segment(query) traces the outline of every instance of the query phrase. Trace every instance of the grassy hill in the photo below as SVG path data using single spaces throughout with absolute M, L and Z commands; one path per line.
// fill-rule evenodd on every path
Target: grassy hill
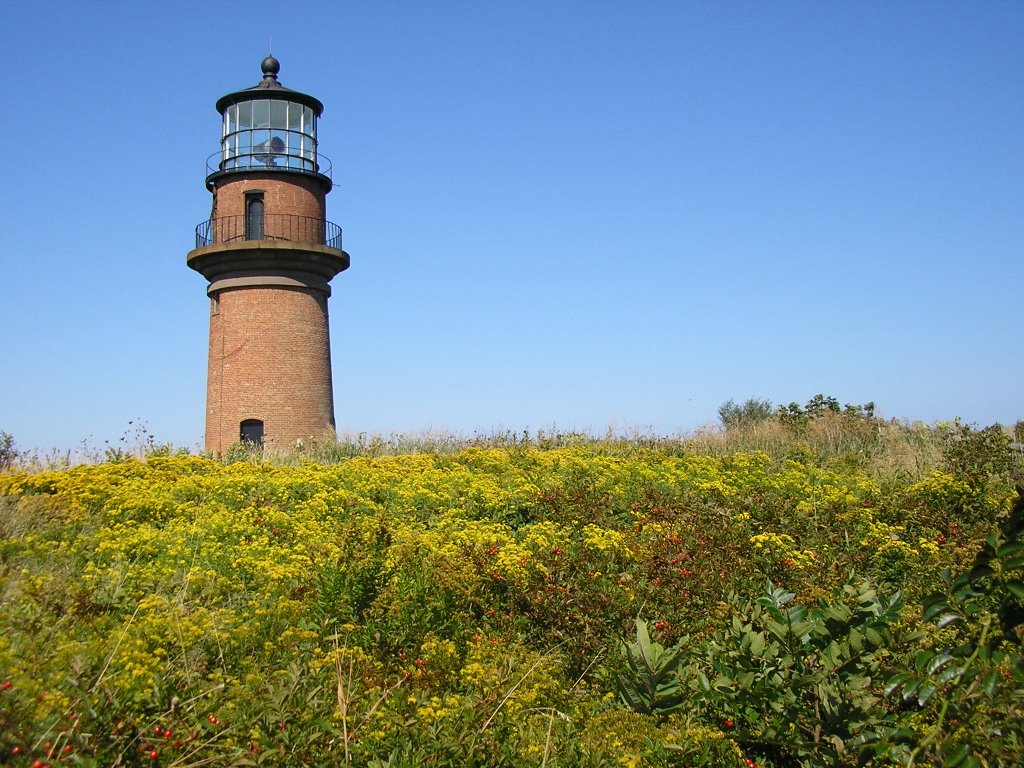
M 10 468 L 0 478 L 0 755 L 12 765 L 716 766 L 1011 765 L 1023 751 L 1021 639 L 1024 545 L 1017 540 L 1024 510 L 1011 512 L 1023 464 L 1003 432 L 962 427 L 913 428 L 857 413 L 828 412 L 746 423 L 684 439 L 508 435 L 466 440 L 354 439 L 280 457 L 235 451 L 227 462 L 152 447 L 142 458 L 114 451 L 101 463 L 48 470 Z

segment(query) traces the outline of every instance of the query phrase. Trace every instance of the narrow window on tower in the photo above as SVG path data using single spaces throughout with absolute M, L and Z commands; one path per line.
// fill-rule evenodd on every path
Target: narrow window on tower
M 240 442 L 256 446 L 262 447 L 264 440 L 264 425 L 263 421 L 256 419 L 245 419 L 240 424 Z
M 260 191 L 245 192 L 246 211 L 245 216 L 245 240 L 264 240 L 264 193 Z

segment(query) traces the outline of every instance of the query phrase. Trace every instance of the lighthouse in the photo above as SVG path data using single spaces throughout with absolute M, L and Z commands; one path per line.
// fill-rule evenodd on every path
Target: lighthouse
M 299 442 L 333 437 L 335 428 L 328 317 L 331 278 L 349 267 L 350 257 L 342 248 L 342 228 L 326 220 L 326 197 L 332 187 L 332 165 L 319 151 L 316 128 L 324 106 L 317 98 L 282 86 L 278 78 L 280 63 L 271 55 L 262 60 L 262 78 L 256 86 L 224 95 L 215 104 L 221 119 L 220 148 L 207 160 L 206 186 L 212 194 L 211 218 L 195 227 L 195 248 L 187 254 L 187 264 L 207 279 L 210 313 L 205 442 L 206 450 L 220 454 L 237 442 L 288 449 Z

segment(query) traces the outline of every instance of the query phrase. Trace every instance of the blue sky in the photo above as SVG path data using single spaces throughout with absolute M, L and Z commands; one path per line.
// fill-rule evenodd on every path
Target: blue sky
M 22 448 L 52 449 L 115 440 L 141 419 L 159 440 L 193 448 L 202 442 L 208 310 L 204 280 L 184 265 L 196 225 L 210 214 L 203 165 L 219 140 L 218 96 L 257 83 L 271 36 L 284 84 L 324 101 L 319 148 L 335 165 L 327 218 L 341 225 L 353 267 L 336 278 L 330 306 L 336 413 L 340 431 L 390 432 L 637 428 L 671 435 L 712 422 L 722 401 L 756 396 L 780 403 L 828 393 L 843 402 L 875 401 L 887 418 L 1007 423 L 1024 418 L 1024 44 L 1024 3 L 636 2 L 60 3 L 6 3 L 3 28 L 6 144 L 0 189 L 0 304 L 3 320 L 0 425 Z

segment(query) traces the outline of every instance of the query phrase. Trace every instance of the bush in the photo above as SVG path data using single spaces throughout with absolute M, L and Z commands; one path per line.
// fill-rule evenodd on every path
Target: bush
M 1000 425 L 992 425 L 979 430 L 957 422 L 945 429 L 945 443 L 943 454 L 945 465 L 954 476 L 972 484 L 978 484 L 993 476 L 1010 476 L 1023 469 L 1017 457 L 1011 450 L 1011 436 L 1005 432 Z
M 771 401 L 754 398 L 749 398 L 742 405 L 738 405 L 731 399 L 723 403 L 718 410 L 718 414 L 723 426 L 728 429 L 762 422 L 771 418 L 773 414 L 773 406 Z
M 981 547 L 970 571 L 955 578 L 945 573 L 941 590 L 924 600 L 924 618 L 935 628 L 925 636 L 928 642 L 914 652 L 907 669 L 891 677 L 885 693 L 899 697 L 913 707 L 895 719 L 896 726 L 882 732 L 876 743 L 876 753 L 901 755 L 909 765 L 928 764 L 968 768 L 986 765 L 1012 765 L 1024 754 L 1024 728 L 1020 719 L 1024 702 L 1024 508 L 1024 488 L 1020 489 L 1012 512 L 999 531 L 991 535 Z
M 14 464 L 18 457 L 19 453 L 15 446 L 13 437 L 8 433 L 0 431 L 0 470 L 5 470 L 11 468 Z

